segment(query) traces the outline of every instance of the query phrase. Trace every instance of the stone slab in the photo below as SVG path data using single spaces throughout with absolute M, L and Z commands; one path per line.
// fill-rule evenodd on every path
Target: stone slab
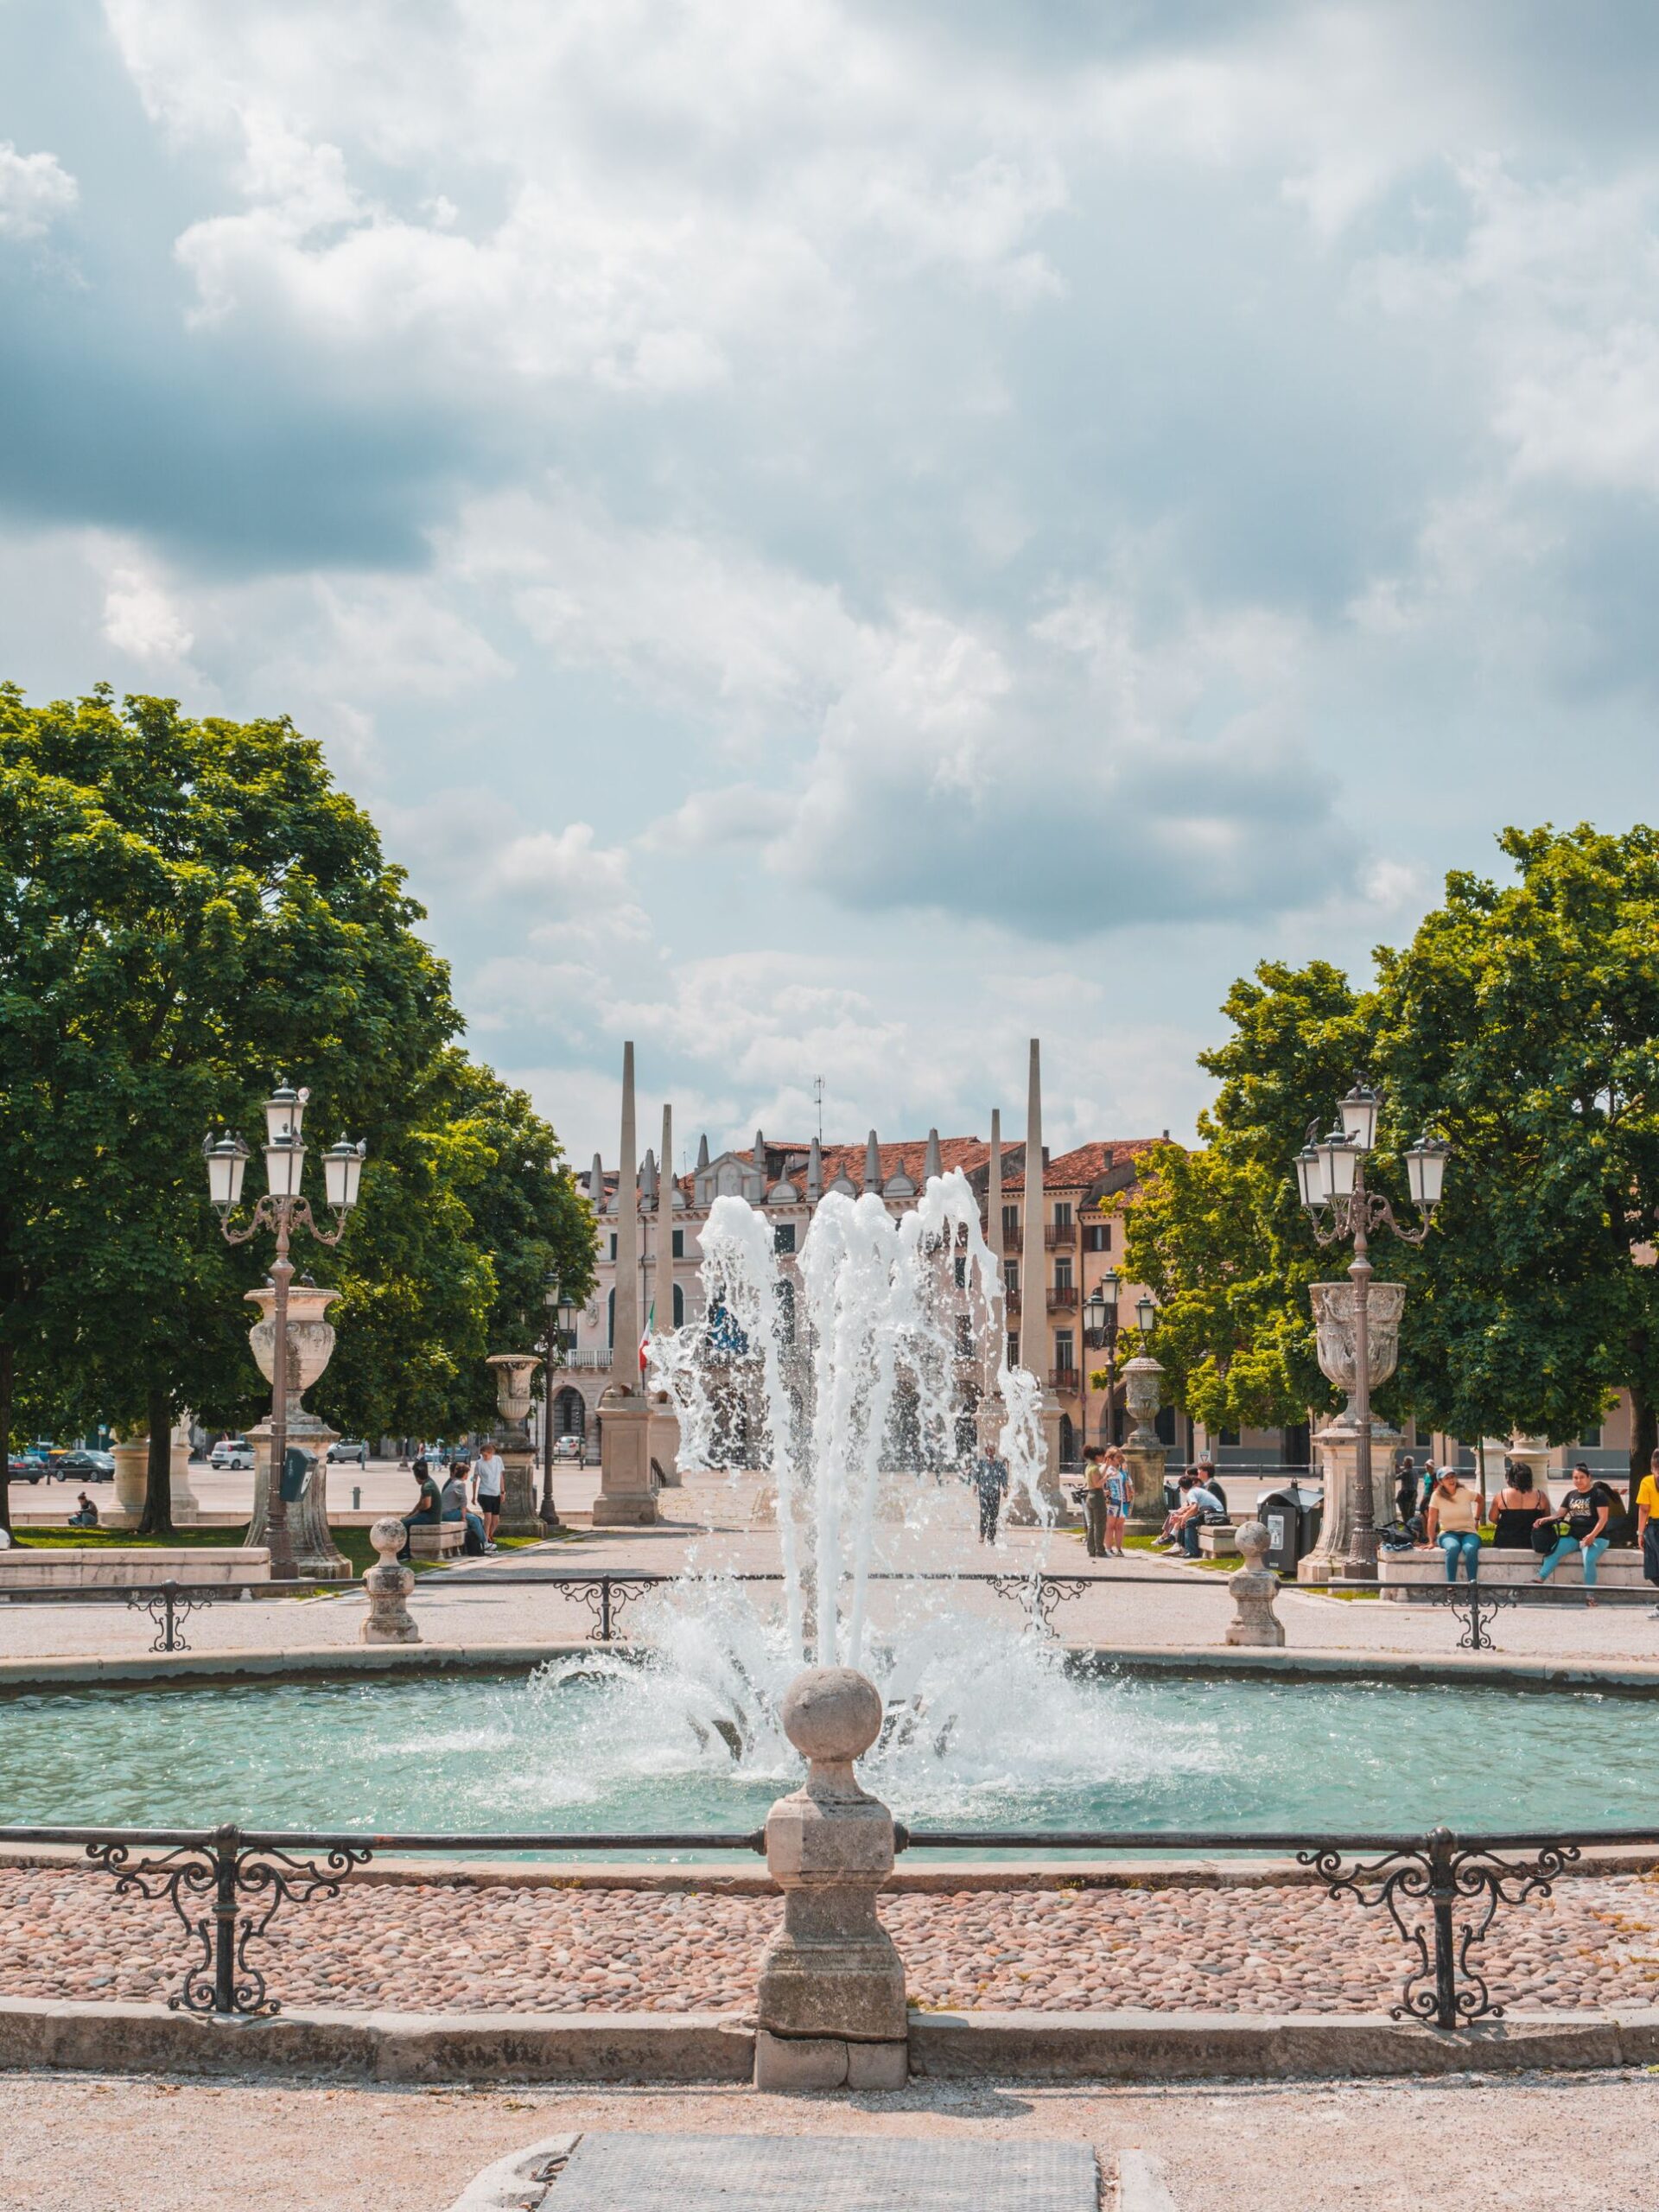
M 1087 2144 L 1052 2139 L 953 2142 L 933 2137 L 890 2136 L 748 2137 L 594 2133 L 583 2135 L 546 2196 L 548 2212 L 1096 2212 L 1100 2184 L 1093 2152 Z

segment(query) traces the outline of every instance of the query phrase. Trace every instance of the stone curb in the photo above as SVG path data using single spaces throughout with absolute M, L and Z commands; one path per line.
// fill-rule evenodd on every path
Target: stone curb
M 738 2016 L 704 2014 L 532 2015 L 296 2011 L 265 2019 L 222 2022 L 140 2003 L 54 2001 L 0 1997 L 0 2069 L 35 2068 L 101 2072 L 162 2072 L 213 2076 L 339 2075 L 385 2083 L 452 2082 L 747 2082 L 753 2071 L 753 2030 Z
M 884 1895 L 1201 1888 L 1207 1889 L 1322 1886 L 1319 1872 L 1286 1856 L 1232 1859 L 1173 1857 L 1160 1859 L 960 1861 L 896 1867 L 881 1889 Z M 353 1886 L 464 1886 L 480 1889 L 625 1891 L 652 1895 L 778 1896 L 778 1885 L 760 1865 L 738 1869 L 723 1861 L 639 1865 L 607 1861 L 502 1862 L 435 1857 L 378 1858 L 350 1875 Z M 1554 1880 L 1638 1875 L 1659 1871 L 1659 1841 L 1650 1845 L 1588 1847 Z M 89 1870 L 85 1851 L 76 1845 L 0 1845 L 0 1866 Z
M 636 2084 L 750 2082 L 754 2041 L 752 2025 L 739 2015 L 479 2015 L 297 2012 L 263 2021 L 219 2023 L 148 2005 L 0 1999 L 0 2068 L 232 2077 L 327 2075 L 385 2083 L 582 2082 Z M 1065 2014 L 910 2013 L 912 2077 L 941 2079 L 1152 2082 L 1392 2076 L 1616 2068 L 1659 2063 L 1659 2011 L 1519 2015 L 1449 2033 L 1376 2014 L 1249 2016 L 1223 2012 Z
M 1383 1651 L 1123 1644 L 1068 1641 L 1059 1645 L 1069 1668 L 1085 1673 L 1121 1667 L 1147 1672 L 1239 1679 L 1267 1675 L 1282 1679 L 1326 1680 L 1334 1678 L 1443 1684 L 1448 1675 L 1507 1688 L 1542 1691 L 1585 1688 L 1659 1694 L 1659 1661 L 1529 1658 L 1442 1652 L 1405 1655 Z M 531 1669 L 550 1660 L 604 1654 L 632 1662 L 642 1649 L 623 1637 L 605 1645 L 578 1637 L 538 1642 L 306 1646 L 283 1649 L 209 1649 L 168 1655 L 0 1657 L 0 1691 L 124 1681 L 156 1683 L 288 1675 Z

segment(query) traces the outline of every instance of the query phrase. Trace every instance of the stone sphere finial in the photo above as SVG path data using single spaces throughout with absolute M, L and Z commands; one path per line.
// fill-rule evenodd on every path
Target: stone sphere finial
M 779 1718 L 789 1741 L 810 1762 L 845 1764 L 859 1758 L 877 1740 L 885 1717 L 881 1699 L 874 1685 L 860 1670 L 849 1667 L 820 1667 L 805 1669 L 792 1681 L 783 1700 Z
M 1261 1521 L 1253 1519 L 1239 1525 L 1236 1531 L 1236 1541 L 1249 1568 L 1254 1571 L 1262 1571 L 1272 1541 L 1269 1530 Z
M 382 1565 L 389 1566 L 394 1563 L 406 1540 L 406 1532 L 403 1520 L 394 1516 L 384 1516 L 373 1522 L 369 1531 L 370 1542 Z

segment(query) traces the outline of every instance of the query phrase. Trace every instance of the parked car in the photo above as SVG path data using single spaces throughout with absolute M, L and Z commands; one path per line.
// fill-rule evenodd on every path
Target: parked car
M 583 1456 L 583 1439 L 578 1434 L 565 1434 L 556 1439 L 553 1446 L 552 1457 L 556 1462 L 581 1462 Z
M 10 1454 L 9 1458 L 9 1479 L 15 1481 L 26 1481 L 36 1484 L 44 1478 L 48 1478 L 52 1471 L 45 1462 L 29 1454 Z
M 74 1450 L 65 1453 L 54 1465 L 51 1471 L 67 1480 L 98 1482 L 113 1481 L 115 1467 L 113 1456 L 106 1452 L 90 1450 Z
M 217 1470 L 252 1471 L 255 1465 L 255 1447 L 244 1437 L 221 1439 L 214 1444 L 209 1455 L 208 1465 Z
M 347 1440 L 340 1439 L 334 1441 L 327 1449 L 327 1458 L 329 1464 L 354 1463 L 365 1469 L 368 1455 L 367 1443 L 360 1440 Z

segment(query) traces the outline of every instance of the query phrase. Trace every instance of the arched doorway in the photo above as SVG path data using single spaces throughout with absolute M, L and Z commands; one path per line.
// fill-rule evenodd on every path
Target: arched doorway
M 567 1385 L 556 1393 L 553 1406 L 554 1433 L 556 1438 L 569 1435 L 584 1437 L 586 1433 L 586 1407 L 580 1392 L 572 1386 Z
M 1059 1425 L 1059 1440 L 1060 1462 L 1063 1468 L 1075 1467 L 1078 1463 L 1076 1429 L 1071 1416 L 1062 1412 Z

